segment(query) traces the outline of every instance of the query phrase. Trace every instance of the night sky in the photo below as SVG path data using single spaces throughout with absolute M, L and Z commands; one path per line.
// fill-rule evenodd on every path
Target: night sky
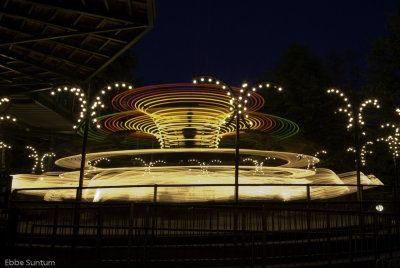
M 143 37 L 133 49 L 139 58 L 136 74 L 145 77 L 145 85 L 175 82 L 190 82 L 193 75 L 204 74 L 213 74 L 236 86 L 243 80 L 253 81 L 264 75 L 266 70 L 277 61 L 281 52 L 292 42 L 297 42 L 305 45 L 319 57 L 323 57 L 330 49 L 335 48 L 339 51 L 349 49 L 356 52 L 359 62 L 363 62 L 370 48 L 368 38 L 375 38 L 385 33 L 387 18 L 394 13 L 399 2 L 392 0 L 368 0 L 362 1 L 346 0 L 293 0 L 269 1 L 255 0 L 251 1 L 217 0 L 158 0 L 156 4 L 156 15 L 154 28 Z

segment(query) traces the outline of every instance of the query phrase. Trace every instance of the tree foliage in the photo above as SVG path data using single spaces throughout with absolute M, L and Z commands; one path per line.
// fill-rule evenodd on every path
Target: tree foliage
M 391 16 L 388 21 L 387 30 L 387 34 L 371 41 L 372 45 L 371 53 L 368 58 L 371 68 L 370 73 L 371 87 L 371 91 L 379 97 L 385 105 L 385 112 L 387 117 L 394 119 L 394 107 L 398 107 L 400 103 L 400 6 L 395 15 Z

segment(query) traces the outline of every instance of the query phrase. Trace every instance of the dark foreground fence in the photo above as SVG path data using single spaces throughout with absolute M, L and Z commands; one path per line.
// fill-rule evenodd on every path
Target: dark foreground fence
M 226 204 L 222 203 L 206 204 L 117 203 L 85 203 L 14 201 L 9 215 L 8 242 L 8 257 L 19 259 L 28 259 L 55 260 L 58 267 L 314 267 L 400 267 L 400 219 L 393 202 L 391 212 L 380 212 L 368 209 L 361 210 L 359 203 L 285 202 Z M 375 203 L 364 202 L 364 208 L 374 207 Z

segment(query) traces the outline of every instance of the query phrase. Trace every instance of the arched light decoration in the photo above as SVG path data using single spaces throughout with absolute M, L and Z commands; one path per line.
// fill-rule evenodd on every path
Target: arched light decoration
M 214 159 L 208 162 L 201 161 L 197 159 L 193 158 L 187 160 L 188 164 L 195 165 L 197 165 L 200 170 L 202 175 L 210 176 L 209 175 L 209 167 L 213 165 L 220 164 L 222 164 L 222 161 L 218 159 Z M 181 162 L 183 162 L 182 160 Z
M 373 151 L 371 150 L 367 150 L 367 146 L 370 145 L 374 144 L 373 143 L 372 141 L 367 141 L 361 148 L 361 162 L 362 166 L 365 166 L 366 164 L 366 160 L 365 158 L 367 154 L 373 154 Z
M 14 116 L 10 115 L 0 115 L 0 122 L 7 121 L 12 122 L 16 122 L 17 120 Z
M 45 173 L 45 166 L 44 162 L 46 158 L 52 158 L 53 156 L 53 158 L 57 155 L 54 153 L 45 153 L 45 155 L 44 153 L 40 159 L 40 166 L 42 174 L 44 171 Z
M 103 109 L 107 106 L 106 105 L 103 100 L 104 96 L 108 94 L 112 93 L 121 89 L 128 90 L 129 90 L 133 89 L 133 85 L 125 82 L 115 82 L 106 86 L 101 90 L 98 93 L 91 104 L 91 111 L 92 123 L 96 125 L 97 129 L 102 127 L 97 118 L 95 117 L 99 114 L 99 110 Z
M 339 107 L 335 112 L 339 112 L 347 114 L 348 119 L 347 130 L 350 130 L 354 125 L 354 121 L 357 120 L 360 127 L 362 127 L 365 123 L 363 120 L 363 111 L 368 105 L 372 105 L 374 107 L 379 109 L 380 107 L 379 103 L 377 99 L 370 99 L 363 101 L 358 109 L 358 111 L 354 111 L 352 104 L 351 104 L 349 99 L 341 90 L 337 89 L 328 89 L 327 92 L 329 94 L 335 94 L 339 96 L 343 101 L 344 102 L 344 106 Z M 362 131 L 361 135 L 366 135 L 366 133 Z
M 1 97 L 3 98 L 0 98 L 0 105 L 3 105 L 1 104 L 6 103 L 10 101 L 9 98 L 5 97 Z
M 35 148 L 31 146 L 26 146 L 25 148 L 29 150 L 30 152 L 31 150 L 31 154 L 28 155 L 29 158 L 33 158 L 34 159 L 34 163 L 32 168 L 31 171 L 33 173 L 35 173 L 37 166 L 38 168 L 39 160 L 39 156 Z
M 249 107 L 251 96 L 258 90 L 269 88 L 274 88 L 278 90 L 278 91 L 282 91 L 282 87 L 276 83 L 270 82 L 266 82 L 256 83 L 249 86 L 247 82 L 243 82 L 243 83 L 239 90 L 235 90 L 230 86 L 226 83 L 220 79 L 210 75 L 205 75 L 201 76 L 193 77 L 193 84 L 204 84 L 209 83 L 214 84 L 221 89 L 226 91 L 226 95 L 230 97 L 230 112 L 227 116 L 223 121 L 225 126 L 229 126 L 232 121 L 237 117 L 238 117 L 242 120 L 238 121 L 243 123 L 247 129 L 252 129 L 253 122 L 247 119 L 249 118 L 248 112 L 252 110 Z
M 101 162 L 110 162 L 110 159 L 105 157 L 102 157 L 93 161 L 88 161 L 88 165 L 91 167 L 96 167 L 97 164 Z
M 163 165 L 167 163 L 163 160 L 157 160 L 153 162 L 148 162 L 144 161 L 144 159 L 137 157 L 132 160 L 137 161 L 142 164 L 141 165 L 145 167 L 145 173 L 149 173 L 151 172 L 151 168 L 158 165 L 163 164 Z M 144 173 L 143 175 L 145 175 Z
M 84 120 L 87 110 L 87 100 L 85 92 L 78 87 L 71 87 L 65 86 L 63 87 L 59 87 L 56 89 L 51 91 L 50 93 L 52 96 L 56 96 L 58 94 L 67 93 L 72 95 L 79 101 L 80 107 L 80 112 L 79 117 L 75 125 L 73 125 L 73 129 L 77 129 L 79 124 Z
M 366 146 L 371 145 L 374 143 L 371 141 L 367 141 L 361 148 L 360 156 L 361 158 L 361 165 L 364 166 L 366 165 L 366 161 L 365 156 L 368 154 L 373 154 L 373 151 L 371 150 L 367 150 Z M 348 147 L 346 151 L 348 152 L 355 153 L 356 153 L 354 147 Z
M 391 130 L 391 134 L 385 137 L 379 138 L 376 140 L 379 142 L 386 142 L 388 145 L 393 157 L 399 157 L 400 135 L 400 127 L 398 124 L 394 123 L 386 123 L 381 125 L 381 128 Z M 398 110 L 397 108 L 396 111 Z
M 248 157 L 249 158 L 245 158 L 241 161 L 246 162 L 251 162 L 254 166 L 255 167 L 254 174 L 257 175 L 264 175 L 263 167 L 264 163 L 263 161 L 258 161 L 252 158 Z
M 390 135 L 390 136 L 383 138 L 379 138 L 378 137 L 377 142 L 384 142 L 388 144 L 390 152 L 391 152 L 393 157 L 397 157 L 396 158 L 400 156 L 400 142 L 399 140 L 395 140 L 393 136 Z
M 355 147 L 350 147 L 346 149 L 346 152 L 350 152 L 355 153 L 356 152 L 354 148 Z
M 0 141 L 0 149 L 11 149 L 12 147 L 12 146 L 7 144 L 2 141 Z
M 313 170 L 316 170 L 315 164 L 316 164 L 320 161 L 318 157 L 319 157 L 319 155 L 323 154 L 327 154 L 327 151 L 323 150 L 317 152 L 313 155 L 314 157 L 311 161 L 308 166 L 310 166 L 311 165 Z
M 317 157 L 322 154 L 327 154 L 327 151 L 323 150 L 316 152 L 314 155 L 315 158 L 319 158 Z

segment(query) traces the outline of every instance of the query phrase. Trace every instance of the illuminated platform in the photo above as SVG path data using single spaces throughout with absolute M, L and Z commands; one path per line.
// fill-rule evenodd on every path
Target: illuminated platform
M 220 159 L 225 155 L 231 159 L 235 149 L 186 149 L 161 149 L 117 151 L 87 154 L 88 161 L 84 181 L 84 187 L 128 186 L 120 188 L 85 189 L 83 193 L 83 199 L 90 202 L 109 201 L 131 201 L 188 202 L 233 201 L 234 191 L 234 166 L 230 164 L 224 165 Z M 310 199 L 328 199 L 356 192 L 356 187 L 341 185 L 356 184 L 356 178 L 355 173 L 339 175 L 328 169 L 313 167 L 319 161 L 316 157 L 300 154 L 283 152 L 242 149 L 241 154 L 244 158 L 239 173 L 239 200 L 301 200 L 307 198 L 307 185 L 319 185 L 309 187 Z M 79 171 L 57 173 L 48 173 L 40 175 L 23 174 L 14 176 L 13 188 L 33 188 L 74 187 L 78 186 Z M 21 193 L 43 197 L 44 200 L 53 201 L 75 199 L 76 189 L 32 190 L 22 191 Z M 57 160 L 56 164 L 66 168 L 77 169 L 80 165 L 81 157 L 77 155 Z M 372 176 L 361 175 L 362 185 L 382 185 L 380 181 Z M 109 159 L 108 166 L 111 162 L 113 167 L 105 168 L 99 168 L 89 165 L 97 160 L 105 158 Z M 157 160 L 165 156 L 169 159 L 182 159 L 170 164 L 166 161 Z M 263 166 L 262 161 L 254 159 L 262 159 L 267 162 L 279 163 L 275 166 Z M 119 162 L 126 163 L 122 157 L 132 162 L 131 166 L 118 166 Z M 141 159 L 150 154 L 155 160 L 149 163 Z M 197 159 L 187 159 L 187 155 L 196 155 Z M 143 164 L 141 166 L 133 166 L 134 162 Z M 252 165 L 248 165 L 251 158 Z M 200 159 L 209 159 L 204 162 Z

